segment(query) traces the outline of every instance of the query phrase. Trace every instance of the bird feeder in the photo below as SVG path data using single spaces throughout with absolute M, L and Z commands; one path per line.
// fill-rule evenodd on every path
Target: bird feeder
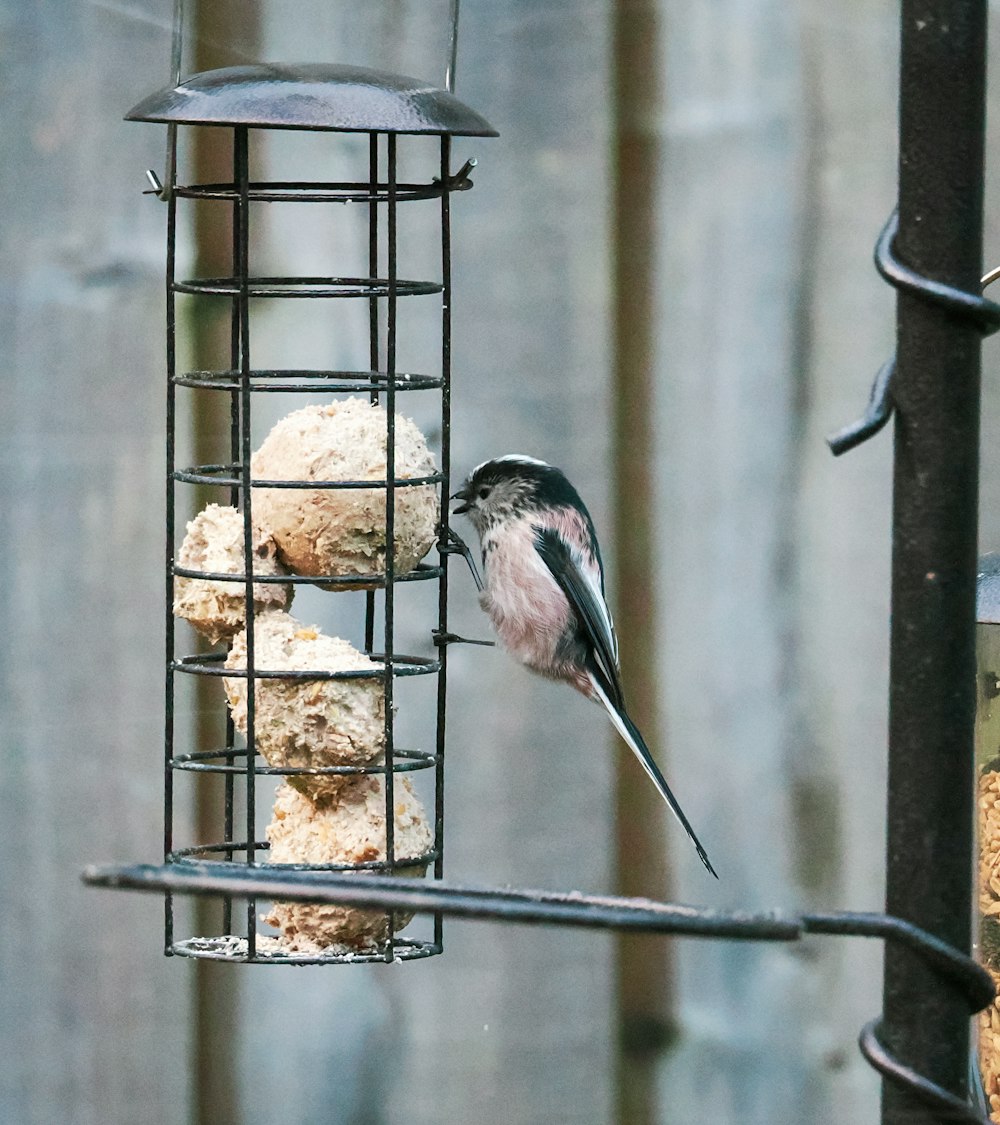
M 975 937 L 979 959 L 996 984 L 1000 986 L 1000 554 L 989 554 L 980 560 L 977 584 L 977 614 L 976 739 L 978 843 L 979 860 L 976 883 L 976 898 L 978 909 L 978 931 Z M 980 1070 L 983 1086 L 991 1112 L 1000 1111 L 1000 1010 L 992 1003 L 978 1017 Z
M 155 194 L 166 204 L 166 468 L 165 865 L 290 870 L 441 875 L 447 645 L 447 591 L 451 344 L 450 201 L 453 192 L 469 189 L 472 162 L 452 171 L 451 138 L 495 136 L 493 128 L 452 94 L 458 3 L 452 3 L 451 55 L 444 89 L 410 77 L 347 65 L 243 65 L 181 77 L 183 1 L 176 0 L 173 83 L 134 106 L 126 119 L 168 125 L 166 181 L 149 173 Z M 397 914 L 277 902 L 266 917 L 276 932 L 263 932 L 257 901 L 250 900 L 242 924 L 225 898 L 218 932 L 194 936 L 176 932 L 172 898 L 167 894 L 165 949 L 171 955 L 260 963 L 327 963 L 420 958 L 441 952 L 440 915 L 427 939 L 396 936 L 406 919 Z M 361 209 L 367 227 L 368 275 L 346 277 L 333 265 L 321 275 L 263 276 L 254 264 L 253 225 L 260 207 L 324 207 L 331 226 Z M 351 371 L 265 366 L 256 359 L 255 324 L 272 302 L 301 301 L 339 327 L 352 301 L 368 306 L 368 369 Z M 367 139 L 366 161 L 335 182 L 251 179 L 251 158 L 265 130 L 360 134 Z M 187 276 L 178 269 L 178 212 L 193 203 L 212 208 L 232 231 L 232 269 L 222 277 Z M 178 389 L 192 396 L 224 396 L 231 420 L 228 446 L 211 465 L 178 463 Z M 176 306 L 180 295 L 222 305 L 231 322 L 229 366 L 180 365 L 188 352 Z M 178 173 L 178 131 L 212 126 L 232 132 L 232 180 L 220 183 L 186 183 Z M 436 744 L 426 751 L 397 744 L 394 686 L 401 677 L 436 677 Z M 429 657 L 399 652 L 394 635 L 394 604 L 400 583 L 436 582 L 439 614 L 427 627 Z M 221 774 L 218 838 L 186 840 L 174 814 L 179 775 Z M 432 371 L 399 370 L 398 304 L 421 300 L 440 337 L 439 358 Z M 293 616 L 292 594 L 308 583 L 358 605 L 356 636 L 338 639 Z M 440 255 L 437 276 L 412 278 L 400 253 L 400 229 L 414 208 L 435 208 Z M 215 731 L 191 734 L 174 713 L 178 681 L 186 676 L 222 683 Z M 277 424 L 255 453 L 253 414 L 259 395 L 278 391 L 301 396 L 302 407 Z M 440 443 L 436 459 L 405 410 L 414 395 L 436 396 Z M 177 520 L 179 492 L 188 488 L 213 496 L 184 534 Z M 187 618 L 207 640 L 196 652 L 183 650 L 175 614 Z M 397 172 L 405 148 L 408 168 L 423 160 L 429 172 L 421 181 L 401 182 Z M 419 772 L 432 779 L 433 798 L 421 803 L 409 780 Z M 271 826 L 261 835 L 257 810 L 274 799 Z

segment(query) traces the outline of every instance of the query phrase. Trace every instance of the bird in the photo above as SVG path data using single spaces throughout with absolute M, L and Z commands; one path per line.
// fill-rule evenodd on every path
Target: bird
M 606 600 L 604 571 L 595 525 L 580 495 L 561 470 L 535 457 L 510 453 L 477 465 L 450 499 L 459 501 L 452 514 L 467 516 L 479 535 L 484 576 L 479 598 L 504 648 L 532 672 L 568 684 L 592 701 L 601 704 L 693 844 L 703 865 L 717 879 L 718 875 L 634 722 L 627 713 L 621 680 L 617 636 Z

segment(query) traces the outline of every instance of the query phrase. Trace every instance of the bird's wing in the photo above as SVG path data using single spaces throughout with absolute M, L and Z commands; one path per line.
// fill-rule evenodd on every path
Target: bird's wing
M 599 571 L 584 567 L 559 532 L 552 528 L 536 527 L 534 534 L 536 550 L 575 611 L 582 630 L 591 644 L 597 665 L 602 673 L 610 696 L 620 707 L 624 706 L 618 663 L 617 642 L 611 616 L 601 591 Z
M 640 732 L 626 712 L 617 659 L 617 645 L 611 618 L 600 589 L 600 573 L 592 577 L 559 533 L 551 528 L 535 528 L 535 547 L 572 606 L 592 649 L 587 671 L 596 696 L 605 708 L 617 730 L 633 752 L 692 842 L 704 866 L 714 877 L 718 876 L 687 818 L 666 782 Z

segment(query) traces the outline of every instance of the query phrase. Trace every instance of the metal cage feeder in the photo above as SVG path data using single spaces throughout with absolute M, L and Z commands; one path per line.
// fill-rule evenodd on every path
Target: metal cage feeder
M 229 67 L 181 78 L 183 0 L 175 5 L 172 85 L 149 96 L 128 113 L 126 120 L 165 123 L 169 127 L 165 183 L 149 172 L 153 193 L 167 205 L 166 284 L 166 502 L 165 865 L 179 871 L 241 867 L 246 875 L 343 871 L 375 873 L 443 872 L 442 828 L 448 626 L 447 557 L 454 550 L 447 524 L 450 466 L 451 304 L 450 196 L 469 187 L 472 161 L 455 174 L 451 171 L 451 138 L 496 136 L 494 128 L 452 95 L 458 4 L 453 2 L 447 90 L 396 74 L 344 65 L 256 65 Z M 381 480 L 257 480 L 251 470 L 253 404 L 258 394 L 277 391 L 299 395 L 354 394 L 385 408 L 385 467 Z M 362 489 L 384 492 L 384 565 L 367 574 L 262 575 L 254 564 L 254 502 L 262 489 L 303 489 L 312 491 Z M 258 777 L 276 775 L 287 780 L 329 775 L 378 776 L 384 803 L 384 847 L 373 859 L 328 863 L 261 863 L 269 844 L 257 837 Z M 276 680 L 292 684 L 376 680 L 384 692 L 384 756 L 363 764 L 310 767 L 270 764 L 261 757 L 255 726 L 262 686 Z M 365 590 L 364 654 L 376 663 L 374 670 L 268 669 L 254 655 L 261 610 L 255 607 L 255 588 L 267 583 L 323 585 Z M 260 276 L 253 271 L 250 243 L 251 209 L 260 204 L 329 206 L 348 203 L 363 205 L 368 241 L 368 276 Z M 253 308 L 259 301 L 305 300 L 336 315 L 342 299 L 368 302 L 369 370 L 264 369 L 254 365 L 252 349 Z M 221 933 L 204 938 L 176 935 L 172 895 L 166 892 L 165 945 L 166 954 L 254 963 L 327 963 L 417 959 L 442 952 L 441 914 L 434 915 L 432 939 L 396 938 L 392 911 L 382 912 L 382 935 L 356 950 L 340 946 L 292 953 L 277 939 L 259 934 L 256 899 L 247 901 L 245 934 L 236 933 L 232 899 L 223 897 Z M 251 152 L 256 132 L 275 129 L 362 134 L 368 138 L 368 166 L 353 179 L 331 182 L 250 179 Z M 179 653 L 172 602 L 177 578 L 232 584 L 242 595 L 246 662 L 236 669 L 226 667 L 227 652 Z M 242 518 L 242 574 L 180 565 L 176 554 L 177 490 L 199 486 L 225 490 Z M 222 677 L 245 680 L 245 748 L 227 708 L 224 731 L 213 747 L 184 748 L 174 717 L 177 676 Z M 229 276 L 181 278 L 177 273 L 178 207 L 202 200 L 232 213 L 232 267 Z M 177 465 L 177 387 L 228 398 L 231 422 L 228 459 L 218 464 Z M 230 305 L 230 365 L 221 371 L 179 368 L 177 294 Z M 399 475 L 396 464 L 397 396 L 406 391 L 438 395 L 441 458 L 438 471 L 418 477 Z M 175 829 L 174 780 L 181 772 L 223 775 L 222 839 L 180 846 Z M 398 370 L 397 307 L 400 298 L 437 296 L 440 325 L 440 368 L 431 374 Z M 437 490 L 436 562 L 397 567 L 394 523 L 401 490 L 423 485 Z M 397 271 L 400 205 L 437 200 L 441 274 L 431 280 L 411 280 Z M 395 739 L 393 689 L 398 677 L 436 675 L 436 743 L 431 753 L 400 747 Z M 401 581 L 437 582 L 439 613 L 431 631 L 437 657 L 417 657 L 398 651 L 394 635 L 394 589 Z M 232 131 L 233 170 L 231 183 L 183 183 L 178 178 L 178 128 L 220 126 Z M 418 855 L 396 855 L 394 811 L 400 776 L 423 769 L 433 776 L 432 843 Z M 435 146 L 437 174 L 420 183 L 399 182 L 400 148 Z

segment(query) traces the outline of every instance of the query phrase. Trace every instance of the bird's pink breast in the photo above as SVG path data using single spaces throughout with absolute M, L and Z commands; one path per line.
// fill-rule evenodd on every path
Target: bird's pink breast
M 487 586 L 480 596 L 481 605 L 489 616 L 504 647 L 515 657 L 535 670 L 548 675 L 557 674 L 551 669 L 559 640 L 570 625 L 571 612 L 565 597 L 535 548 L 533 525 L 526 519 L 506 524 L 487 554 Z

